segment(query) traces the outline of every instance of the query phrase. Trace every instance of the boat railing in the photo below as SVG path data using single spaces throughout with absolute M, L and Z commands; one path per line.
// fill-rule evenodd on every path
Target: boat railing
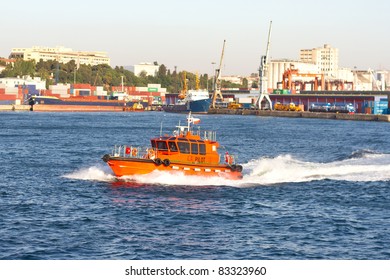
M 204 137 L 203 135 L 204 140 L 215 141 L 216 141 L 216 131 L 204 131 Z
M 124 145 L 115 145 L 112 151 L 112 156 L 115 157 L 128 158 L 149 159 L 153 159 L 155 158 L 157 154 L 157 150 L 151 147 L 134 146 Z M 224 163 L 230 165 L 236 164 L 236 163 L 238 156 L 235 154 L 224 153 L 226 154 L 219 154 L 219 161 L 220 163 Z M 205 162 L 203 163 L 207 163 L 209 162 Z
M 179 135 L 181 134 L 186 135 L 188 130 L 192 135 L 194 135 L 203 138 L 203 140 L 216 141 L 216 131 L 206 130 L 202 131 L 199 129 L 197 130 L 193 129 L 187 130 L 189 129 L 185 126 L 177 126 L 179 129 L 176 131 L 174 131 L 174 135 Z
M 115 145 L 112 151 L 112 156 L 116 157 L 133 158 L 149 158 L 151 153 L 154 153 L 153 149 L 150 147 L 133 146 L 125 145 Z

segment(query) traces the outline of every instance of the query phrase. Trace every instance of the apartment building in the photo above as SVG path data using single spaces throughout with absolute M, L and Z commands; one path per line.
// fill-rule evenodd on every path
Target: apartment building
M 43 61 L 54 60 L 58 61 L 62 63 L 67 63 L 73 59 L 78 65 L 80 64 L 93 65 L 106 64 L 110 65 L 110 59 L 105 52 L 91 51 L 75 51 L 70 48 L 66 48 L 61 46 L 52 48 L 48 47 L 39 47 L 35 46 L 31 48 L 13 48 L 9 57 L 10 59 L 14 59 L 35 60 L 37 63 L 41 58 Z
M 320 72 L 324 74 L 327 78 L 336 78 L 337 76 L 339 56 L 337 48 L 333 48 L 328 44 L 324 44 L 324 46 L 322 47 L 310 49 L 304 49 L 300 50 L 300 61 L 310 63 L 316 64 Z

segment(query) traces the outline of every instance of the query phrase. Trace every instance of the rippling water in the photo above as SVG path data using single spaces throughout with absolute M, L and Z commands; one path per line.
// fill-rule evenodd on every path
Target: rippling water
M 100 158 L 116 144 L 148 146 L 150 137 L 159 135 L 161 123 L 163 133 L 171 133 L 179 119 L 185 121 L 184 115 L 156 112 L 134 113 L 56 113 L 10 112 L 0 114 L 0 153 L 2 161 L 0 168 L 0 259 L 390 259 L 390 149 L 389 145 L 390 131 L 388 123 L 239 116 L 212 115 L 200 116 L 202 129 L 217 129 L 218 140 L 232 153 L 239 154 L 239 161 L 244 165 L 244 180 L 232 181 L 215 178 L 195 178 L 158 173 L 115 180 L 110 170 Z

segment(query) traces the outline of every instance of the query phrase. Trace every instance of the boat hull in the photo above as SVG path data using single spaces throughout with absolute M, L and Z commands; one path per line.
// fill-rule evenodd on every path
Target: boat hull
M 220 164 L 218 165 L 196 164 L 188 164 L 173 162 L 169 162 L 158 160 L 133 158 L 113 157 L 109 155 L 104 155 L 103 160 L 110 166 L 116 177 L 139 175 L 149 174 L 156 170 L 165 172 L 176 173 L 183 173 L 183 175 L 209 177 L 218 177 L 235 180 L 242 179 L 242 174 L 240 170 L 235 170 L 234 166 L 224 165 Z
M 188 112 L 197 113 L 207 113 L 210 107 L 211 101 L 211 99 L 204 99 L 202 100 L 188 101 L 184 104 L 175 104 L 163 106 L 163 110 L 167 112 L 180 113 L 190 113 Z

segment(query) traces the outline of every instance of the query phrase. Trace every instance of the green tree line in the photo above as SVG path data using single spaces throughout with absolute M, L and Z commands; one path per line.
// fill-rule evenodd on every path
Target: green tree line
M 111 91 L 112 86 L 120 86 L 122 78 L 125 86 L 146 86 L 149 84 L 161 84 L 162 87 L 167 88 L 167 92 L 180 92 L 183 86 L 183 71 L 180 72 L 172 71 L 163 64 L 160 65 L 156 76 L 151 76 L 143 72 L 137 77 L 134 73 L 126 69 L 122 66 L 113 68 L 106 64 L 92 66 L 83 64 L 78 67 L 74 60 L 67 63 L 59 63 L 54 60 L 34 62 L 34 60 L 26 61 L 19 59 L 15 63 L 7 65 L 5 69 L 0 73 L 0 77 L 14 77 L 28 75 L 32 77 L 39 77 L 46 80 L 46 86 L 58 83 L 83 83 L 90 84 L 94 86 L 103 86 L 106 90 Z M 199 75 L 200 88 L 212 90 L 213 80 L 206 74 Z M 192 73 L 186 71 L 187 89 L 194 89 L 196 82 L 196 74 Z M 231 83 L 232 82 L 222 81 L 222 87 L 234 88 L 241 87 L 247 87 L 247 82 L 244 78 L 243 85 Z

